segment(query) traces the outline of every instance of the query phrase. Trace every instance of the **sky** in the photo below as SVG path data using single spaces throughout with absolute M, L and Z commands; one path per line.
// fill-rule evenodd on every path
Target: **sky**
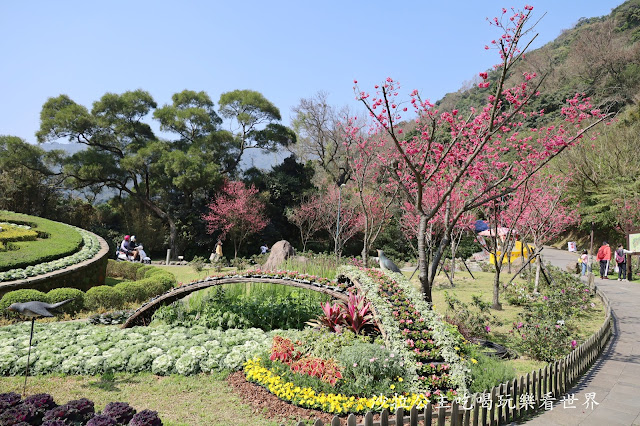
M 499 61 L 494 51 L 483 47 L 499 35 L 486 18 L 499 15 L 502 7 L 524 8 L 525 2 L 433 1 L 324 0 L 320 1 L 205 1 L 95 1 L 49 0 L 16 1 L 0 0 L 0 135 L 15 135 L 35 144 L 41 107 L 48 98 L 64 94 L 88 108 L 106 92 L 118 93 L 138 89 L 147 90 L 159 105 L 170 103 L 172 94 L 186 89 L 207 92 L 216 105 L 220 94 L 237 89 L 250 89 L 260 92 L 280 109 L 284 124 L 289 125 L 293 114 L 291 110 L 301 100 L 324 90 L 331 105 L 359 110 L 353 90 L 353 81 L 357 79 L 361 89 L 369 90 L 389 76 L 400 83 L 407 94 L 418 88 L 424 98 L 436 101 Z M 533 47 L 540 47 L 576 24 L 580 18 L 606 15 L 623 0 L 531 0 L 535 18 L 543 18 L 536 28 L 539 36 Z

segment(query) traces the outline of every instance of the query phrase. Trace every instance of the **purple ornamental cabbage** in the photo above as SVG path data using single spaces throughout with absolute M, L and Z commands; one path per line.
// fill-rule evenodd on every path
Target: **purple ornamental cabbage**
M 153 411 L 146 409 L 134 415 L 132 419 L 129 423 L 129 426 L 162 426 L 162 422 L 158 416 L 156 411 Z
M 86 398 L 81 398 L 81 399 L 69 401 L 66 405 L 77 409 L 80 414 L 84 416 L 88 416 L 90 419 L 95 413 L 94 403 Z
M 32 409 L 28 406 L 23 404 L 19 404 L 9 408 L 3 411 L 0 415 L 0 425 L 5 426 L 13 426 L 23 422 L 29 423 L 33 417 Z
M 90 420 L 86 423 L 86 426 L 117 426 L 122 424 L 117 421 L 111 417 L 107 415 L 97 415 L 95 416 Z
M 48 420 L 44 422 L 43 421 L 42 426 L 67 426 L 67 425 L 64 421 L 60 420 Z
M 12 392 L 10 393 L 4 393 L 0 394 L 0 413 L 6 409 L 16 405 L 21 402 L 21 396 L 16 393 Z
M 107 415 L 115 420 L 120 424 L 125 425 L 129 423 L 136 413 L 136 410 L 127 403 L 123 402 L 112 402 L 107 404 L 102 412 L 103 415 Z
M 54 408 L 46 412 L 43 418 L 43 422 L 58 420 L 65 422 L 71 423 L 76 422 L 82 422 L 83 417 L 77 409 L 66 404 Z
M 51 395 L 44 393 L 32 395 L 23 400 L 23 404 L 29 406 L 32 411 L 32 418 L 30 422 L 33 424 L 38 424 L 42 422 L 43 417 L 46 412 L 56 407 L 57 405 Z

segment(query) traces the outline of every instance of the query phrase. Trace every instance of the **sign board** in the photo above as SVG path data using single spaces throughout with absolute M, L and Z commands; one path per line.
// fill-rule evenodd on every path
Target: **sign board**
M 572 252 L 576 252 L 577 250 L 576 242 L 568 242 L 568 251 Z
M 633 234 L 629 234 L 629 250 L 634 253 L 640 253 L 640 233 L 637 233 Z

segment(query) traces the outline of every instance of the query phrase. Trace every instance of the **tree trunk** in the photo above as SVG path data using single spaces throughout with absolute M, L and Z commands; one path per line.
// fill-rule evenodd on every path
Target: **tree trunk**
M 538 293 L 539 280 L 540 276 L 541 268 L 541 258 L 539 254 L 536 257 L 536 273 L 534 285 L 534 293 Z
M 429 278 L 428 268 L 429 262 L 427 255 L 426 241 L 424 237 L 426 234 L 427 222 L 427 218 L 425 215 L 421 215 L 419 220 L 418 243 L 418 257 L 419 279 L 424 299 L 428 302 L 432 302 L 432 295 L 431 290 L 432 286 L 432 282 Z
M 369 244 L 370 246 L 369 237 L 369 222 L 367 217 L 365 213 L 364 233 L 363 244 L 363 249 L 361 254 L 362 256 L 363 265 L 366 269 L 368 266 L 368 262 Z
M 139 197 L 143 204 L 149 208 L 158 218 L 165 222 L 169 225 L 170 238 L 169 243 L 172 259 L 175 259 L 177 255 L 177 249 L 176 245 L 177 241 L 177 228 L 173 219 L 165 212 L 152 202 L 145 198 Z
M 499 301 L 500 283 L 500 279 L 501 267 L 498 267 L 498 260 L 496 256 L 494 256 L 496 268 L 496 271 L 494 277 L 493 299 L 493 303 L 492 308 L 496 310 L 502 310 L 502 306 Z M 500 261 L 503 261 L 502 255 Z

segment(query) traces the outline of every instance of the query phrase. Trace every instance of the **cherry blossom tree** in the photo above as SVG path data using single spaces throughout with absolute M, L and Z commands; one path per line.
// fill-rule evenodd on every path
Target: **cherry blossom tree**
M 359 210 L 352 191 L 350 185 L 345 185 L 344 187 L 330 186 L 324 194 L 320 196 L 317 208 L 321 220 L 320 225 L 321 229 L 327 232 L 333 241 L 336 248 L 336 257 L 341 257 L 342 252 L 344 245 L 362 229 L 362 216 Z
M 444 250 L 449 243 L 450 231 L 465 213 L 515 191 L 552 159 L 579 141 L 587 131 L 606 118 L 600 111 L 592 107 L 588 98 L 579 94 L 568 100 L 565 106 L 548 121 L 553 123 L 534 128 L 529 119 L 542 116 L 545 112 L 529 108 L 530 101 L 540 94 L 539 89 L 543 78 L 531 73 L 523 73 L 519 82 L 514 87 L 507 87 L 507 79 L 512 77 L 514 65 L 520 61 L 536 35 L 529 24 L 533 7 L 526 6 L 524 11 L 503 9 L 502 15 L 490 21 L 501 35 L 485 48 L 497 50 L 501 62 L 491 71 L 480 73 L 479 89 L 487 90 L 487 104 L 481 108 L 471 108 L 467 111 L 439 111 L 432 103 L 423 99 L 417 90 L 411 91 L 409 104 L 404 103 L 400 95 L 401 86 L 390 77 L 376 88 L 373 96 L 359 88 L 356 81 L 354 87 L 357 97 L 369 112 L 373 130 L 369 139 L 390 147 L 386 152 L 394 155 L 378 156 L 378 161 L 393 172 L 392 181 L 413 205 L 419 217 L 418 233 L 419 278 L 425 299 L 431 302 L 431 288 Z M 432 256 L 428 258 L 425 237 L 430 223 L 454 192 L 463 200 L 460 206 L 450 211 L 447 229 Z M 411 107 L 416 116 L 411 133 L 404 133 L 406 127 L 401 120 Z M 425 195 L 434 191 L 439 194 L 432 204 L 424 205 Z
M 384 145 L 373 141 L 367 141 L 360 127 L 353 119 L 349 119 L 345 130 L 348 135 L 345 139 L 352 142 L 348 144 L 345 142 L 346 156 L 351 174 L 351 178 L 355 183 L 362 223 L 363 240 L 362 259 L 364 265 L 368 265 L 369 254 L 379 234 L 392 217 L 391 206 L 396 197 L 398 190 L 397 186 L 389 190 L 385 183 L 388 179 L 389 169 L 380 167 L 377 160 L 380 150 L 384 149 Z
M 263 212 L 266 205 L 257 197 L 258 191 L 252 184 L 248 189 L 241 181 L 226 181 L 221 191 L 209 205 L 209 213 L 203 216 L 209 233 L 220 232 L 220 238 L 225 239 L 228 235 L 234 244 L 234 258 L 237 258 L 238 250 L 247 237 L 260 231 L 266 227 L 268 220 Z
M 539 175 L 530 179 L 527 185 L 520 187 L 513 195 L 511 203 L 524 205 L 523 213 L 518 221 L 520 229 L 523 235 L 527 235 L 531 238 L 536 249 L 534 254 L 536 261 L 536 273 L 534 291 L 537 291 L 542 264 L 540 255 L 543 245 L 554 239 L 562 233 L 569 227 L 578 223 L 580 218 L 576 206 L 570 207 L 563 203 L 568 185 L 570 181 L 570 176 L 548 175 Z
M 287 210 L 286 215 L 289 222 L 293 224 L 299 229 L 303 251 L 306 251 L 306 246 L 311 237 L 317 233 L 321 228 L 322 223 L 321 218 L 320 200 L 318 196 L 314 196 L 303 201 L 299 206 Z

